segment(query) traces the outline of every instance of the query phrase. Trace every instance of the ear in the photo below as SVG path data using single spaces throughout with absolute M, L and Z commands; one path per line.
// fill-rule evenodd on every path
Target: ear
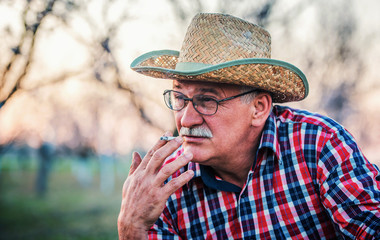
M 252 108 L 252 126 L 257 127 L 262 127 L 265 123 L 270 113 L 272 106 L 272 99 L 269 93 L 265 92 L 259 92 L 253 100 L 251 104 Z

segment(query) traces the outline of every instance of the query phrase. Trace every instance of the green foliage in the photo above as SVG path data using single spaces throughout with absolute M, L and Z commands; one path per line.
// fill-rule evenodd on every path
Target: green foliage
M 0 239 L 5 239 L 9 240 L 18 239 L 37 239 L 42 240 L 47 239 L 51 240 L 72 239 L 117 239 L 117 219 L 121 198 L 122 178 L 116 180 L 115 191 L 106 194 L 99 191 L 99 178 L 98 173 L 94 175 L 93 184 L 89 187 L 83 188 L 77 181 L 70 171 L 57 168 L 51 172 L 49 183 L 49 190 L 46 196 L 42 198 L 37 196 L 35 192 L 35 187 L 36 171 L 30 169 L 24 170 L 2 171 L 0 175 Z

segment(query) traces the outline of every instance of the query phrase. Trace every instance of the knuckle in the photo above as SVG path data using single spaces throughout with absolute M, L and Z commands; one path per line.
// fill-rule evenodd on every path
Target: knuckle
M 146 156 L 154 156 L 152 155 L 156 152 L 155 151 L 154 149 L 150 149 L 147 153 Z
M 177 162 L 178 162 L 179 165 L 183 166 L 187 164 L 188 162 L 188 161 L 185 157 L 181 156 L 182 157 L 179 157 Z
M 159 160 L 163 158 L 161 157 L 163 157 L 161 152 L 159 151 L 157 151 L 153 153 L 152 159 L 154 159 Z
M 168 165 L 165 165 L 165 166 L 161 168 L 160 172 L 167 177 L 171 176 L 172 174 L 172 172 Z
M 177 181 L 179 179 L 174 179 L 169 182 L 170 184 L 170 188 L 168 190 L 170 193 L 173 192 L 182 187 L 183 183 L 182 185 L 181 182 Z
M 175 179 L 171 181 L 173 182 L 171 184 L 172 188 L 178 189 L 177 188 L 181 187 L 181 185 L 179 181 L 177 180 L 179 179 Z

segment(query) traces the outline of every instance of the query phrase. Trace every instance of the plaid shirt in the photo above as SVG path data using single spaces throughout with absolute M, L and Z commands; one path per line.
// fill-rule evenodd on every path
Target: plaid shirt
M 150 239 L 345 239 L 380 239 L 380 175 L 377 166 L 370 164 L 363 155 L 352 136 L 341 126 L 332 120 L 322 116 L 284 107 L 275 106 L 266 123 L 256 157 L 243 189 L 215 177 L 211 168 L 190 162 L 187 166 L 175 173 L 172 178 L 189 169 L 195 170 L 194 178 L 170 197 L 163 212 L 149 233 Z M 179 149 L 167 161 L 174 161 L 183 150 Z

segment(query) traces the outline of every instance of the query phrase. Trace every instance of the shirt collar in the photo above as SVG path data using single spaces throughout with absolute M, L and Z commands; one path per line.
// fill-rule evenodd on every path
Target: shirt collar
M 198 178 L 201 178 L 203 183 L 208 187 L 217 190 L 225 191 L 230 192 L 235 192 L 239 193 L 241 190 L 241 188 L 235 185 L 225 181 L 218 179 L 216 179 L 215 175 L 211 167 L 205 166 L 198 163 L 195 163 L 191 162 L 187 165 L 189 170 L 193 170 L 195 174 L 194 175 L 193 179 L 188 183 L 188 187 L 191 187 L 192 181 L 193 181 Z
M 278 159 L 280 159 L 280 149 L 278 139 L 278 134 L 276 124 L 276 116 L 274 112 L 275 110 L 276 112 L 276 107 L 274 107 L 265 123 L 260 142 L 258 149 L 258 151 L 264 148 L 268 148 L 272 150 L 275 154 Z

